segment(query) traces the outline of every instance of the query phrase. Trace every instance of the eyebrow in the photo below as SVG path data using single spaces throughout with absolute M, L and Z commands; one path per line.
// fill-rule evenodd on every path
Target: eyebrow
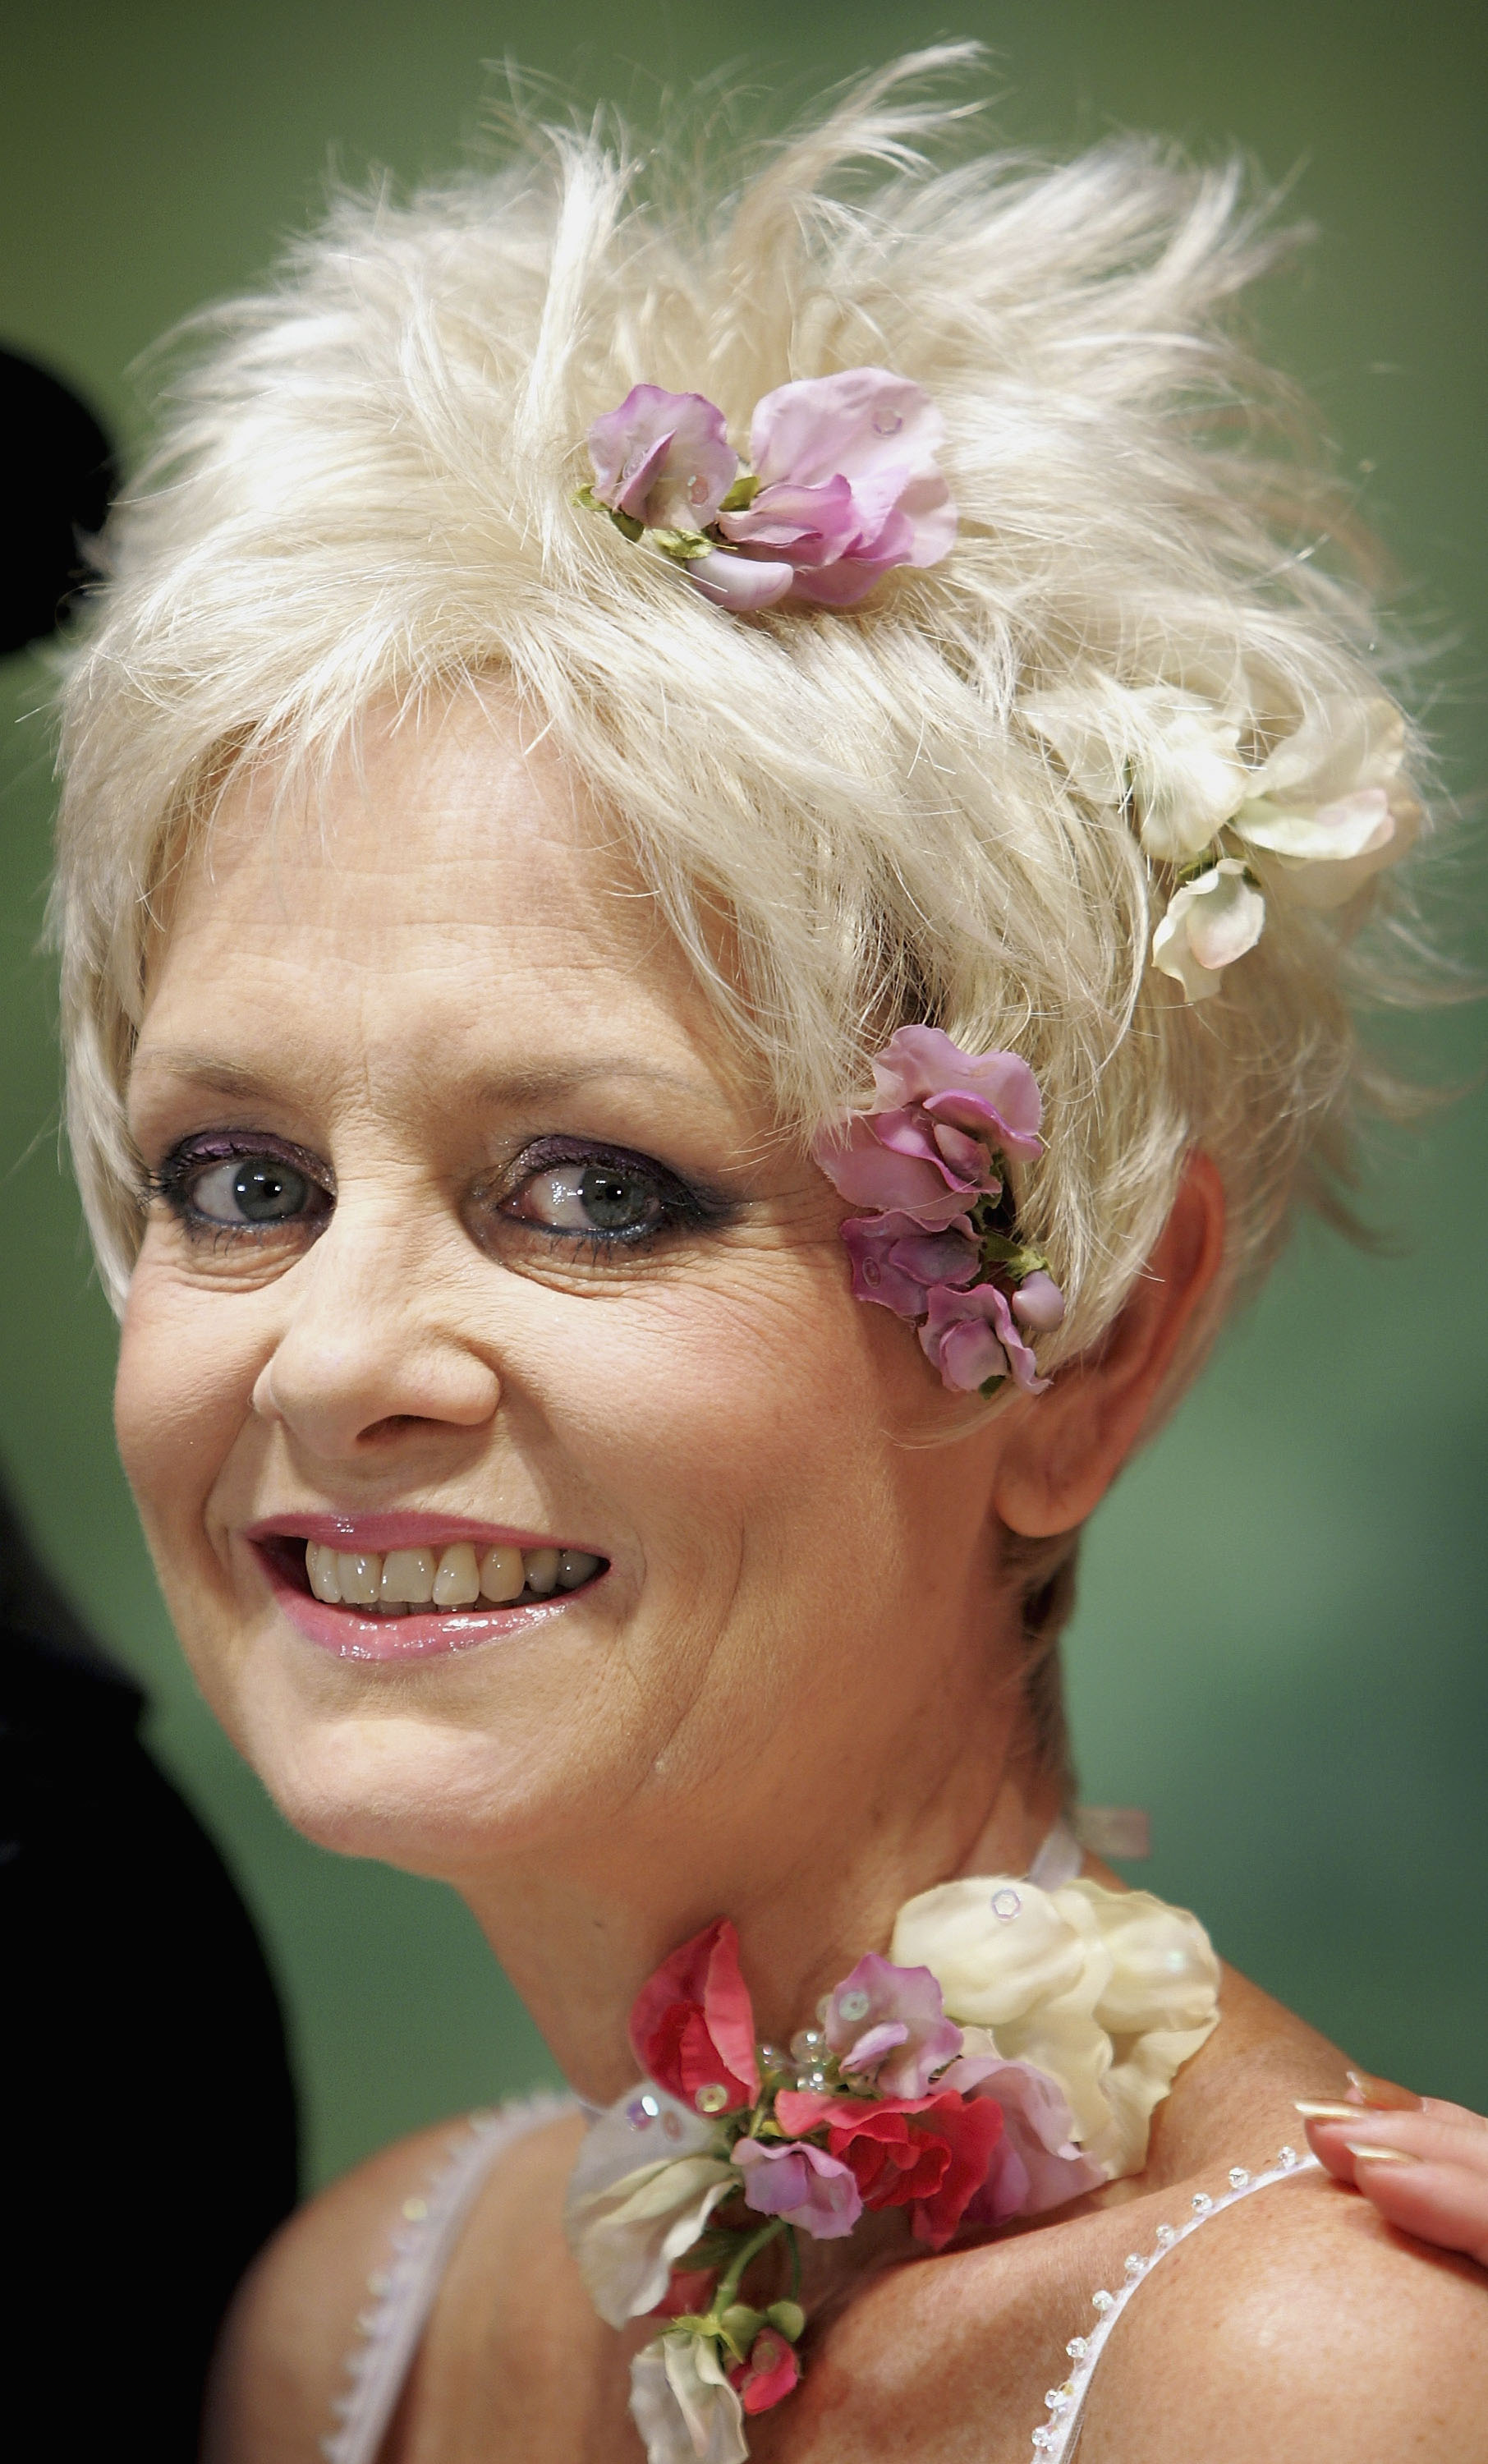
M 516 1109 L 558 1099 L 600 1079 L 637 1081 L 689 1096 L 723 1100 L 722 1091 L 711 1080 L 613 1053 L 564 1065 L 518 1071 L 479 1083 L 472 1100 L 482 1110 Z M 163 1045 L 145 1048 L 136 1056 L 135 1067 L 179 1079 L 228 1099 L 265 1098 L 284 1090 L 272 1089 L 252 1068 L 188 1047 Z

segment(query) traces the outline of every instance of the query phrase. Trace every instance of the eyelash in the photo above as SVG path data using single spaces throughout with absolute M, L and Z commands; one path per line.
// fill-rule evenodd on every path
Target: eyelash
M 689 1184 L 651 1158 L 623 1148 L 553 1136 L 526 1147 L 501 1177 L 500 1196 L 490 1183 L 475 1193 L 492 1201 L 492 1210 L 506 1221 L 596 1266 L 646 1253 L 676 1232 L 721 1227 L 734 1214 L 733 1203 L 711 1190 Z M 306 1221 L 303 1216 L 262 1224 L 223 1222 L 192 1205 L 192 1183 L 197 1175 L 239 1157 L 266 1156 L 289 1165 L 334 1205 L 334 1189 L 327 1189 L 320 1166 L 303 1150 L 269 1135 L 204 1136 L 182 1142 L 147 1178 L 146 1199 L 168 1208 L 189 1239 L 222 1247 L 249 1241 L 257 1245 Z M 541 1173 L 573 1164 L 608 1166 L 645 1177 L 661 1204 L 656 1221 L 635 1230 L 580 1231 L 546 1225 L 516 1216 L 514 1205 L 525 1187 Z
M 504 1189 L 493 1209 L 505 1221 L 555 1245 L 562 1244 L 570 1256 L 597 1266 L 646 1254 L 671 1235 L 720 1227 L 734 1213 L 732 1204 L 716 1193 L 686 1182 L 654 1159 L 626 1149 L 578 1139 L 552 1136 L 535 1142 L 514 1158 L 504 1177 Z M 660 1214 L 653 1223 L 628 1231 L 574 1230 L 541 1224 L 516 1215 L 514 1208 L 523 1190 L 540 1175 L 567 1165 L 605 1166 L 645 1178 L 660 1203 Z
M 251 1135 L 210 1134 L 182 1142 L 146 1179 L 145 1201 L 167 1206 L 189 1239 L 221 1247 L 248 1241 L 258 1245 L 290 1228 L 296 1219 L 285 1219 L 277 1222 L 228 1224 L 194 1206 L 191 1186 L 194 1177 L 216 1166 L 241 1158 L 263 1156 L 281 1162 L 304 1177 L 311 1188 L 334 1204 L 334 1188 L 327 1189 L 319 1164 L 302 1149 L 266 1134 Z M 324 1214 L 308 1219 L 317 1222 L 324 1220 Z

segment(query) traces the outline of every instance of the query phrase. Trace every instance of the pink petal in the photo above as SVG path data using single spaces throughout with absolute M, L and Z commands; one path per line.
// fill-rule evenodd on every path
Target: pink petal
M 816 567 L 803 567 L 795 574 L 792 597 L 810 604 L 838 607 L 854 605 L 868 595 L 881 579 L 883 567 L 850 559 Z
M 945 1384 L 959 1391 L 974 1391 L 991 1377 L 1011 1375 L 1019 1390 L 1035 1395 L 1045 1390 L 1049 1380 L 1038 1377 L 1036 1359 L 1013 1320 L 1007 1297 L 996 1285 L 984 1284 L 963 1291 L 938 1287 L 928 1295 L 928 1321 L 919 1333 L 923 1350 L 940 1371 Z
M 1026 1062 L 1013 1052 L 996 1050 L 979 1055 L 965 1052 L 943 1030 L 925 1024 L 900 1027 L 872 1066 L 877 1093 L 875 1111 L 964 1094 L 991 1110 L 1009 1138 L 1030 1141 L 1029 1155 L 1037 1153 L 1041 1103 L 1037 1081 Z M 955 1104 L 936 1105 L 937 1115 L 944 1112 L 960 1126 L 974 1130 L 976 1120 L 958 1113 Z M 1024 1153 L 1023 1148 L 1009 1146 L 1009 1153 Z
M 930 463 L 945 440 L 944 419 L 924 390 L 910 381 L 877 367 L 864 367 L 785 385 L 767 395 L 755 406 L 751 428 L 752 465 L 763 481 L 819 484 L 841 473 L 856 485 L 886 462 L 908 467 Z
M 682 567 L 690 583 L 708 599 L 737 613 L 753 612 L 776 604 L 785 597 L 795 579 L 795 568 L 789 564 L 762 561 L 723 550 L 715 550 L 690 561 Z
M 990 1379 L 1009 1375 L 1009 1362 L 990 1328 L 982 1321 L 967 1320 L 955 1323 L 929 1341 L 926 1329 L 921 1333 L 922 1345 L 940 1371 L 944 1383 L 955 1391 L 975 1392 Z
M 746 510 L 720 516 L 719 526 L 727 538 L 737 542 L 789 550 L 793 563 L 818 562 L 840 553 L 859 536 L 859 516 L 848 480 L 839 475 L 821 486 L 804 487 L 781 485 L 763 489 Z
M 1015 1315 L 1022 1325 L 1034 1331 L 1052 1331 L 1061 1324 L 1065 1311 L 1064 1297 L 1060 1287 L 1046 1272 L 1039 1270 L 1028 1276 L 1012 1297 L 1011 1307 Z
M 965 1213 L 968 1192 L 951 1185 L 944 1164 L 892 1152 L 875 1136 L 868 1119 L 860 1115 L 848 1124 L 845 1133 L 824 1134 L 813 1143 L 813 1158 L 841 1194 L 853 1204 L 872 1209 L 896 1210 L 911 1215 L 925 1230 L 940 1230 Z
M 591 426 L 588 442 L 596 475 L 595 495 L 603 502 L 652 527 L 706 529 L 713 520 L 737 471 L 737 457 L 728 444 L 722 411 L 706 398 L 639 384 L 614 411 L 604 414 Z
M 848 2071 L 861 2071 L 872 2066 L 908 2039 L 909 2028 L 903 2022 L 889 2022 L 886 2021 L 870 2029 L 841 2056 L 842 2069 Z

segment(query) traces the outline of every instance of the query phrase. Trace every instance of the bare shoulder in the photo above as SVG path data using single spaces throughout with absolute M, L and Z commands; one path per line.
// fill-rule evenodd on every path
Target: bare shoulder
M 226 2321 L 213 2366 L 204 2453 L 206 2464 L 304 2464 L 332 2420 L 331 2404 L 345 2385 L 344 2365 L 370 2298 L 368 2278 L 386 2264 L 394 2233 L 452 2156 L 469 2141 L 469 2124 L 459 2120 L 412 2135 L 377 2153 L 300 2209 L 266 2247 L 243 2281 Z M 553 2143 L 553 2163 L 563 2170 L 572 2160 L 573 2123 L 562 2118 L 524 2135 L 523 2146 Z M 504 2167 L 499 2158 L 480 2200 L 481 2209 L 500 2210 L 505 2200 Z
M 1175 2251 L 1134 2299 L 1110 2339 L 1087 2406 L 1081 2464 L 1128 2464 L 1137 2441 L 1145 2464 L 1403 2464 L 1406 2458 L 1450 2456 L 1463 2464 L 1488 2464 L 1488 2278 L 1470 2262 L 1441 2254 L 1392 2231 L 1358 2194 L 1312 2174 L 1237 2204 Z

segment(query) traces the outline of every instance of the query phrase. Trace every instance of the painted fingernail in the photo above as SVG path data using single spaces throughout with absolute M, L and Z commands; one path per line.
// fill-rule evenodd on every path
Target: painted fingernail
M 1361 2117 L 1360 2105 L 1337 2101 L 1310 2100 L 1295 2100 L 1294 2110 L 1307 2122 L 1347 2121 L 1356 2123 Z
M 1385 2145 L 1346 2141 L 1343 2144 L 1358 2165 L 1413 2165 L 1420 2161 L 1416 2156 L 1404 2150 Z
M 1350 2069 L 1346 2074 L 1353 2096 L 1370 2109 L 1420 2111 L 1424 2105 L 1424 2099 L 1416 2093 L 1395 2083 L 1360 2070 Z

